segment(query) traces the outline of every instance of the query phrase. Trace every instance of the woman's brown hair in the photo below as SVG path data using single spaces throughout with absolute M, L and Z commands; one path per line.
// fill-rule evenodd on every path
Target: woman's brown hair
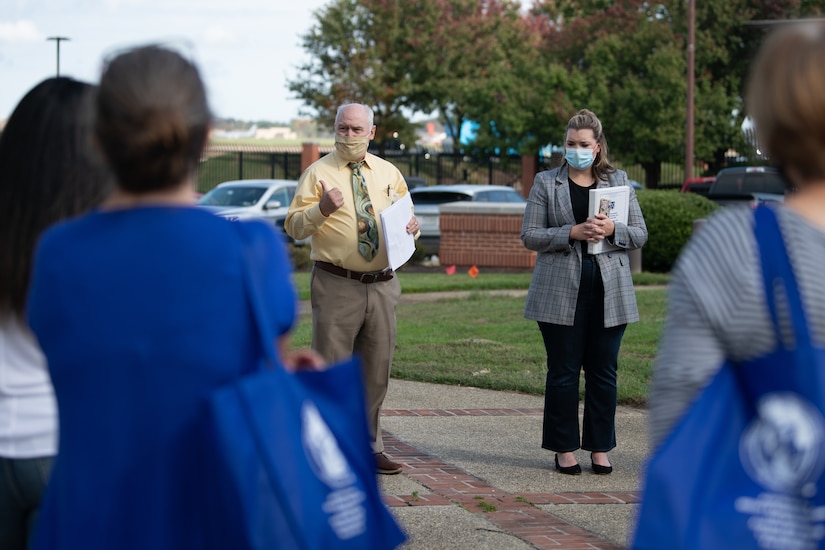
M 784 24 L 767 38 L 755 60 L 749 77 L 746 98 L 746 110 L 754 121 L 759 146 L 772 163 L 784 169 L 789 176 L 798 176 L 804 180 L 825 179 L 825 23 L 817 21 Z
M 189 61 L 177 53 L 159 46 L 151 45 L 134 49 L 121 54 L 108 63 L 101 78 L 97 104 L 96 135 L 117 179 L 119 188 L 135 194 L 172 188 L 181 183 L 194 172 L 205 144 L 211 115 L 208 108 L 205 89 L 197 68 Z
M 570 119 L 567 125 L 566 132 L 570 130 L 579 130 L 588 129 L 592 130 L 596 141 L 600 146 L 600 150 L 596 154 L 592 167 L 593 173 L 596 179 L 604 181 L 608 180 L 608 175 L 616 170 L 610 163 L 608 159 L 608 147 L 606 139 L 604 135 L 601 122 L 593 112 L 587 109 L 582 109 Z

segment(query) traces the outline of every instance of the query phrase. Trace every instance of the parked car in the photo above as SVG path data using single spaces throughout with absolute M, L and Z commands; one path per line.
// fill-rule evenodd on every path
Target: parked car
M 708 194 L 711 184 L 715 181 L 715 177 L 712 176 L 708 177 L 702 177 L 686 178 L 679 192 L 686 193 L 691 192 L 705 196 Z
M 761 166 L 745 166 L 722 169 L 717 175 L 710 187 L 706 196 L 718 204 L 725 206 L 736 204 L 749 204 L 753 206 L 761 202 L 784 201 L 784 195 L 788 188 L 785 179 L 776 168 Z
M 217 215 L 233 221 L 257 218 L 265 220 L 282 230 L 289 206 L 295 193 L 297 182 L 292 180 L 262 179 L 255 180 L 237 180 L 225 182 L 220 184 L 197 200 L 197 205 Z
M 424 187 L 417 187 L 410 190 L 411 197 L 414 205 L 415 213 L 421 228 L 420 242 L 428 254 L 437 253 L 440 239 L 439 216 L 439 209 L 442 204 L 467 201 L 491 203 L 526 203 L 526 199 L 512 187 L 493 185 L 463 184 L 454 185 L 439 185 Z
M 414 188 L 426 186 L 426 179 L 422 177 L 416 176 L 404 176 L 405 181 L 409 190 L 414 189 Z

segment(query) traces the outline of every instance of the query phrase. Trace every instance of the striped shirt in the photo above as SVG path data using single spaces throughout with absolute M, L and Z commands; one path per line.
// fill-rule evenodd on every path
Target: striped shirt
M 726 358 L 736 361 L 753 359 L 773 351 L 777 344 L 768 311 L 753 229 L 753 212 L 746 207 L 729 207 L 714 214 L 685 247 L 674 267 L 668 293 L 668 313 L 654 366 L 649 398 L 651 448 L 657 447 L 718 370 Z M 825 341 L 825 292 L 822 287 L 825 270 L 825 233 L 788 207 L 777 207 L 778 219 L 801 294 L 813 344 L 820 347 Z M 790 332 L 786 305 L 781 299 L 777 305 L 782 335 Z

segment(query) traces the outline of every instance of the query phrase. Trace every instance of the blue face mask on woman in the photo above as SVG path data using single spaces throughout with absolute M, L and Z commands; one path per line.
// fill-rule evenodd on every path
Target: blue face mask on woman
M 584 170 L 591 166 L 594 160 L 593 149 L 567 148 L 565 155 L 565 159 L 571 167 L 580 170 Z

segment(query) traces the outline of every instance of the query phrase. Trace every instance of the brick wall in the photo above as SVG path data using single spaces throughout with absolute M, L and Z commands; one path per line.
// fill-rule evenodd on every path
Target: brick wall
M 439 218 L 440 231 L 439 258 L 441 265 L 517 268 L 531 269 L 535 266 L 536 253 L 525 248 L 520 237 L 525 204 L 450 203 L 441 207 Z
M 302 143 L 301 156 L 301 173 L 303 173 L 309 166 L 320 158 L 320 148 L 317 143 L 309 142 Z

